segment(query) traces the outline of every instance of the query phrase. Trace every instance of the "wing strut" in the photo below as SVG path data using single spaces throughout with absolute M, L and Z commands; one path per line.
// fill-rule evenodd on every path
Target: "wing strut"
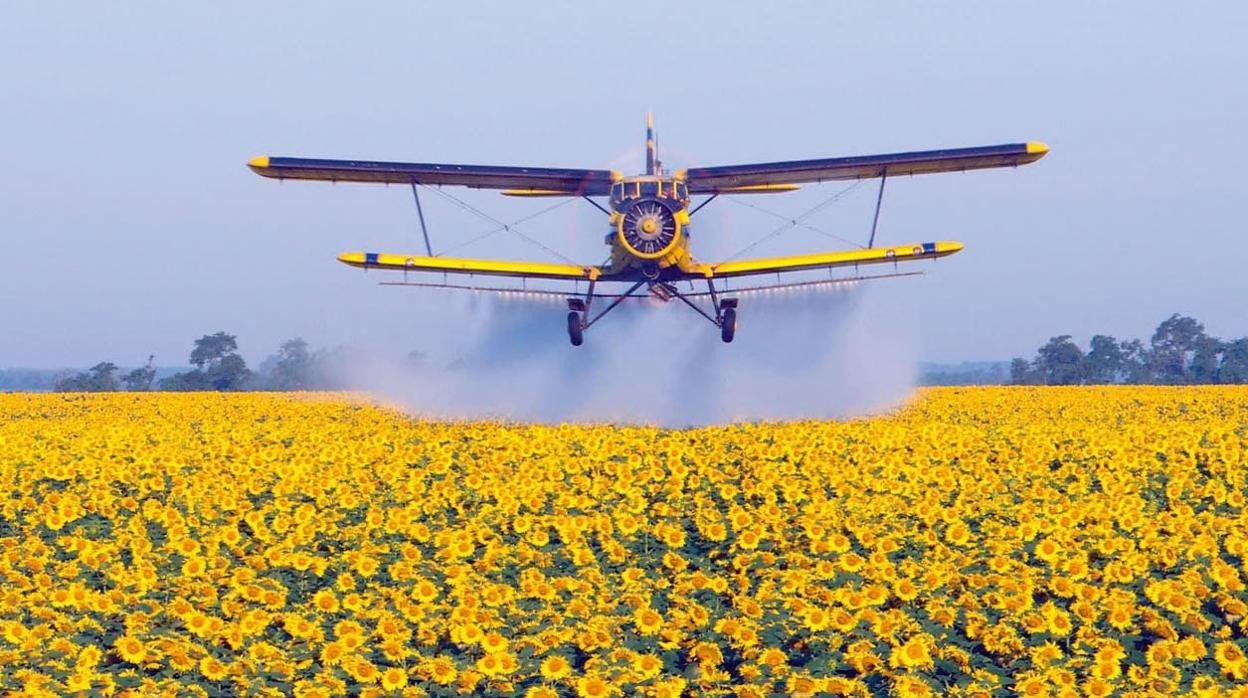
M 411 185 L 417 210 L 420 225 L 426 251 L 428 256 L 432 257 L 433 255 L 421 204 L 418 191 L 418 182 L 413 181 Z
M 610 304 L 591 319 L 583 319 L 588 315 L 589 303 L 584 303 L 581 323 L 582 329 L 587 329 L 632 295 L 639 288 L 648 281 L 644 279 L 635 283 L 625 292 L 617 297 Z M 574 310 L 578 309 L 571 302 L 568 306 Z M 592 285 L 591 285 L 589 298 L 592 300 Z M 580 299 L 568 299 L 573 300 L 580 301 Z
M 597 208 L 605 214 L 610 215 L 610 212 L 587 195 L 581 196 L 588 202 Z
M 872 226 L 868 246 L 868 248 L 873 248 L 879 217 L 887 174 L 887 167 L 881 168 L 880 182 L 880 186 L 878 191 Z
M 692 216 L 715 199 L 716 199 L 719 194 L 717 191 L 708 198 L 699 204 L 692 210 L 689 212 L 689 216 Z

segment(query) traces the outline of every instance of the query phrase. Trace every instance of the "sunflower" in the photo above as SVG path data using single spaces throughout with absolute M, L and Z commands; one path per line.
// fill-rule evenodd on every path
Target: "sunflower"
M 816 607 L 809 607 L 803 614 L 803 624 L 810 632 L 820 632 L 831 626 L 831 616 L 824 609 Z
M 1236 643 L 1225 641 L 1214 645 L 1214 657 L 1216 661 L 1226 675 L 1236 680 L 1243 680 L 1248 677 L 1248 661 L 1243 650 Z
M 321 662 L 326 666 L 333 666 L 341 662 L 344 656 L 346 656 L 348 651 L 341 641 L 335 641 L 325 644 L 320 654 Z
M 579 698 L 604 698 L 614 693 L 612 686 L 599 676 L 591 675 L 578 679 L 575 683 L 575 690 Z
M 504 660 L 503 655 L 499 654 L 487 654 L 476 662 L 475 669 L 483 675 L 489 678 L 496 678 L 507 674 L 507 668 L 509 663 Z
M 223 663 L 214 657 L 210 655 L 202 658 L 199 663 L 199 672 L 207 679 L 214 682 L 223 680 L 228 674 L 228 667 Z
M 1047 623 L 1047 631 L 1054 636 L 1063 637 L 1069 635 L 1072 631 L 1073 625 L 1069 613 L 1054 607 L 1046 609 L 1045 616 Z
M 540 672 L 542 677 L 547 680 L 559 680 L 565 678 L 571 674 L 571 666 L 567 660 L 563 657 L 558 655 L 554 655 L 542 661 L 540 665 Z
M 437 684 L 445 686 L 455 683 L 458 677 L 459 673 L 455 665 L 451 659 L 444 656 L 440 656 L 431 661 L 429 667 L 429 674 L 431 679 Z
M 889 655 L 889 664 L 895 668 L 916 669 L 930 669 L 934 664 L 927 640 L 924 636 L 915 635 L 902 644 L 895 647 Z
M 1037 558 L 1050 565 L 1055 565 L 1060 559 L 1062 553 L 1062 549 L 1059 543 L 1055 540 L 1051 538 L 1044 538 L 1036 544 L 1034 553 Z
M 655 655 L 651 654 L 640 654 L 632 662 L 633 669 L 644 679 L 651 679 L 657 677 L 661 672 L 663 668 L 663 663 L 661 659 Z
M 435 600 L 439 595 L 439 588 L 433 583 L 427 580 L 421 579 L 414 587 L 412 593 L 415 599 L 423 603 L 429 603 Z
M 500 653 L 506 650 L 509 644 L 508 640 L 500 634 L 494 631 L 485 634 L 481 639 L 480 644 L 481 648 L 488 654 Z
M 340 603 L 336 595 L 330 589 L 321 589 L 314 594 L 312 600 L 313 606 L 322 613 L 331 614 L 337 613 L 340 608 Z
M 349 655 L 343 662 L 343 666 L 349 675 L 358 682 L 367 684 L 376 683 L 379 679 L 381 673 L 372 662 L 357 655 Z
M 762 651 L 758 658 L 759 663 L 768 667 L 777 668 L 787 665 L 789 658 L 783 650 L 774 647 L 770 647 Z
M 637 609 L 633 616 L 633 622 L 638 632 L 643 635 L 650 636 L 657 634 L 663 627 L 663 617 L 657 612 L 646 606 L 642 606 Z
M 1114 684 L 1100 677 L 1094 676 L 1087 679 L 1082 685 L 1082 689 L 1085 695 L 1091 698 L 1103 698 L 1112 695 L 1115 690 Z
M 149 653 L 143 642 L 131 635 L 123 635 L 118 637 L 114 644 L 114 648 L 121 659 L 132 664 L 141 664 Z
M 906 602 L 914 600 L 918 595 L 918 587 L 909 578 L 900 578 L 893 583 L 892 592 L 900 600 Z
M 1115 606 L 1110 609 L 1106 615 L 1106 621 L 1111 627 L 1120 632 L 1125 632 L 1131 629 L 1135 626 L 1132 610 L 1128 607 L 1124 606 Z

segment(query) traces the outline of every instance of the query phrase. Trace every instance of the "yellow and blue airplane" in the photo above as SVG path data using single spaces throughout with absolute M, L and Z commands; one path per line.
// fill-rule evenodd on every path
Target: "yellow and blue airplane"
M 655 296 L 663 300 L 680 299 L 720 328 L 722 341 L 731 342 L 735 334 L 738 298 L 719 297 L 715 282 L 741 277 L 934 259 L 961 251 L 961 242 L 939 241 L 875 247 L 875 224 L 867 247 L 791 256 L 706 263 L 695 260 L 690 251 L 690 217 L 717 196 L 785 192 L 798 189 L 800 184 L 880 178 L 874 219 L 877 223 L 884 182 L 890 177 L 1024 165 L 1046 155 L 1049 147 L 1039 142 L 873 155 L 692 168 L 667 173 L 658 159 L 652 118 L 647 116 L 646 171 L 634 177 L 610 170 L 338 160 L 259 156 L 247 163 L 254 172 L 269 178 L 412 185 L 419 211 L 418 186 L 455 186 L 501 190 L 504 195 L 527 197 L 583 197 L 608 214 L 611 231 L 605 238 L 611 253 L 605 264 L 584 265 L 433 256 L 425 231 L 426 256 L 351 251 L 338 256 L 339 261 L 359 268 L 587 282 L 587 293 L 568 298 L 567 330 L 572 345 L 582 345 L 584 331 L 626 299 Z M 631 284 L 624 293 L 598 293 L 598 285 L 609 281 Z M 681 291 L 676 282 L 706 283 L 706 292 Z M 739 291 L 800 287 L 813 282 L 750 287 Z M 414 284 L 450 288 L 504 291 L 512 290 L 443 284 Z M 612 301 L 591 317 L 593 300 Z M 691 198 L 697 194 L 709 197 L 690 211 Z M 609 210 L 596 203 L 591 197 L 609 197 Z M 705 297 L 711 302 L 709 312 L 696 302 Z

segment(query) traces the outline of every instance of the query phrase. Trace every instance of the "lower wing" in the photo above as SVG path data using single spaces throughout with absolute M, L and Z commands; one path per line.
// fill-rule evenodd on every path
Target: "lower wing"
M 339 255 L 338 260 L 346 264 L 360 268 L 420 272 L 438 272 L 473 275 L 575 280 L 596 280 L 602 273 L 600 267 L 550 263 L 444 257 L 416 256 L 361 252 L 348 252 Z
M 704 278 L 725 278 L 871 264 L 880 264 L 938 258 L 953 254 L 964 248 L 960 242 L 939 241 L 852 250 L 825 252 L 803 255 L 733 261 L 701 265 L 688 278 L 697 278 L 699 271 Z

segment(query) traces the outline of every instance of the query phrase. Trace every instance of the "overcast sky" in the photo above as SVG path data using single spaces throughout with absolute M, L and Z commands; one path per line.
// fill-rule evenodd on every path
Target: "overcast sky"
M 333 259 L 344 250 L 418 252 L 421 245 L 410 191 L 397 187 L 270 181 L 243 166 L 256 154 L 642 169 L 644 113 L 654 111 L 667 168 L 1041 140 L 1052 146 L 1050 156 L 1028 167 L 890 181 L 878 235 L 883 243 L 960 239 L 967 250 L 927 267 L 923 277 L 880 282 L 869 289 L 880 307 L 911 327 L 923 360 L 952 361 L 1029 355 L 1052 334 L 1144 336 L 1173 311 L 1194 315 L 1221 337 L 1247 336 L 1243 154 L 1248 151 L 1246 3 L 1096 2 L 1092 3 L 581 3 L 3 3 L 0 7 L 0 228 L 7 258 L 0 272 L 0 367 L 86 365 L 105 359 L 133 366 L 155 352 L 159 364 L 183 364 L 193 338 L 222 328 L 238 335 L 245 357 L 255 362 L 295 334 L 317 345 L 368 344 L 420 349 L 422 320 L 443 307 L 440 293 L 377 287 L 381 275 L 346 268 Z M 602 260 L 605 219 L 586 203 L 575 201 L 521 228 L 545 245 L 590 264 Z M 696 255 L 710 261 L 733 253 L 774 229 L 776 218 L 722 199 L 696 218 Z M 818 228 L 856 241 L 866 240 L 875 192 L 868 183 L 810 220 Z M 449 249 L 492 227 L 432 194 L 425 198 L 436 249 Z M 546 251 L 504 233 L 458 249 L 456 254 L 550 260 Z M 504 220 L 514 220 L 551 204 L 458 190 L 450 192 Z M 841 188 L 830 184 L 748 201 L 784 215 L 797 215 Z M 798 228 L 755 249 L 761 255 L 836 248 L 831 237 Z M 550 341 L 565 343 L 560 308 L 554 307 Z

